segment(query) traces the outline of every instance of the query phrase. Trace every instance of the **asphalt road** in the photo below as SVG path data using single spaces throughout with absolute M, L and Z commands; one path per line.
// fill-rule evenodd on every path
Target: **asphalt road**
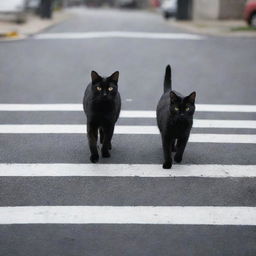
M 89 151 L 85 134 L 42 133 L 36 134 L 1 132 L 1 126 L 6 125 L 34 124 L 41 125 L 60 124 L 67 125 L 86 124 L 83 111 L 1 111 L 1 104 L 81 104 L 85 87 L 90 79 L 90 71 L 95 70 L 101 74 L 109 75 L 116 70 L 120 70 L 120 80 L 119 84 L 123 110 L 155 110 L 157 102 L 162 93 L 164 69 L 167 64 L 171 64 L 173 68 L 173 88 L 185 94 L 197 91 L 197 104 L 221 104 L 254 105 L 256 94 L 256 63 L 255 38 L 240 38 L 203 36 L 199 40 L 183 39 L 116 38 L 115 37 L 71 39 L 72 34 L 77 33 L 84 36 L 88 32 L 109 32 L 116 31 L 144 33 L 173 33 L 174 35 L 186 33 L 173 27 L 156 14 L 136 11 L 100 10 L 75 10 L 73 18 L 41 33 L 53 34 L 52 39 L 37 39 L 33 37 L 20 41 L 0 43 L 0 168 L 5 168 L 3 164 L 35 164 L 44 163 L 51 168 L 52 164 L 89 164 Z M 11 225 L 3 221 L 6 217 L 1 210 L 10 207 L 11 211 L 17 206 L 102 206 L 102 219 L 106 211 L 104 206 L 164 206 L 227 207 L 251 207 L 255 210 L 256 202 L 256 178 L 244 175 L 240 177 L 196 177 L 192 175 L 172 177 L 133 177 L 121 176 L 117 177 L 95 176 L 40 176 L 33 175 L 23 176 L 17 170 L 14 176 L 0 175 L 0 256 L 30 256 L 34 255 L 63 256 L 79 255 L 94 256 L 126 256 L 130 255 L 147 256 L 165 255 L 214 256 L 256 256 L 256 220 L 253 225 L 242 224 L 232 225 L 225 223 L 221 225 L 187 223 L 171 224 L 119 224 L 115 223 L 103 224 L 99 221 L 91 224 L 57 223 L 51 224 L 50 218 L 45 217 L 43 223 L 34 223 L 28 221 L 22 224 L 15 222 Z M 255 128 L 213 128 L 193 128 L 193 134 L 236 134 L 237 136 L 252 135 L 252 143 L 210 143 L 190 142 L 186 150 L 182 166 L 193 165 L 196 171 L 207 165 L 230 165 L 236 170 L 237 166 L 247 167 L 256 165 Z M 96 168 L 101 172 L 105 164 L 121 165 L 132 164 L 145 165 L 145 172 L 150 171 L 150 166 L 158 165 L 161 173 L 162 154 L 160 136 L 140 134 L 115 134 L 113 141 L 112 159 L 101 159 Z M 256 121 L 256 111 L 239 112 L 199 111 L 195 115 L 195 119 L 228 120 L 251 120 Z M 136 118 L 120 118 L 117 126 L 130 125 L 142 126 L 156 125 L 155 118 Z M 60 33 L 65 36 L 62 40 L 55 37 Z M 188 212 L 192 219 L 195 212 Z

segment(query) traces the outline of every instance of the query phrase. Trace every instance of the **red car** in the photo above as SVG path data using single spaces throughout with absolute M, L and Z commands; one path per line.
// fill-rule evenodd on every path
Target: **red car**
M 256 0 L 248 0 L 245 7 L 244 14 L 244 18 L 249 25 L 251 25 L 251 26 L 256 28 Z

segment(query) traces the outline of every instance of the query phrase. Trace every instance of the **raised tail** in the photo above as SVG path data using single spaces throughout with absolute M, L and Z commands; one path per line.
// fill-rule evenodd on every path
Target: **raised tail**
M 165 73 L 164 84 L 164 93 L 168 91 L 168 90 L 172 90 L 172 83 L 171 70 L 171 66 L 169 65 L 167 65 Z

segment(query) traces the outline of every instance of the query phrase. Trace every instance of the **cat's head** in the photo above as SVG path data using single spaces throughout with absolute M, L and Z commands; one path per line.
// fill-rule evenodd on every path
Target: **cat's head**
M 101 77 L 97 72 L 93 71 L 91 72 L 92 86 L 92 90 L 95 97 L 102 100 L 109 100 L 113 99 L 116 95 L 118 91 L 118 85 L 119 73 L 118 71 L 114 72 L 111 76 L 107 77 Z
M 171 100 L 170 109 L 171 114 L 175 119 L 180 120 L 185 120 L 192 119 L 195 111 L 195 104 L 196 92 L 193 92 L 189 95 L 184 97 L 182 96 L 178 93 L 174 91 L 171 91 L 170 94 L 170 102 Z

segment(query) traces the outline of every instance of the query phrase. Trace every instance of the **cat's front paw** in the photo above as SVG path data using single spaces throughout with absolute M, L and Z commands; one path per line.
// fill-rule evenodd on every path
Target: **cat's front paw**
M 164 168 L 162 169 L 171 169 L 172 165 L 172 161 L 167 161 L 165 162 L 164 163 L 162 167 Z
M 93 154 L 92 156 L 91 154 L 90 161 L 93 163 L 97 163 L 99 160 L 99 155 L 97 154 Z
M 102 150 L 102 157 L 105 158 L 109 158 L 111 156 L 108 150 Z
M 180 155 L 176 154 L 174 157 L 175 162 L 180 163 L 182 162 L 182 155 Z

